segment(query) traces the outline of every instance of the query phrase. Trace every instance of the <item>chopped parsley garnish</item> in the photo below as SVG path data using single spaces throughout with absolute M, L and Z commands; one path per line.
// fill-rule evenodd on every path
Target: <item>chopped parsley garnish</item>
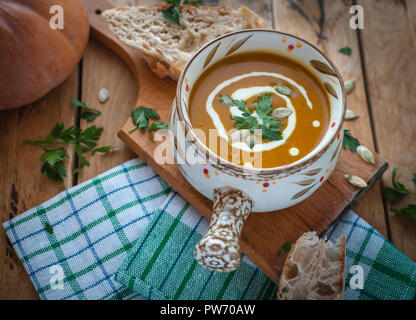
M 252 134 L 257 129 L 262 129 L 262 137 L 269 140 L 282 140 L 282 134 L 283 126 L 276 118 L 270 115 L 273 110 L 271 99 L 271 95 L 269 93 L 265 93 L 258 98 L 258 101 L 253 104 L 253 107 L 258 117 L 254 116 L 248 109 L 246 103 L 242 100 L 233 99 L 225 95 L 221 95 L 219 99 L 224 106 L 236 106 L 242 112 L 242 116 L 233 116 L 232 120 L 236 122 L 235 127 L 238 129 L 249 129 Z M 262 124 L 258 122 L 260 118 L 262 120 Z

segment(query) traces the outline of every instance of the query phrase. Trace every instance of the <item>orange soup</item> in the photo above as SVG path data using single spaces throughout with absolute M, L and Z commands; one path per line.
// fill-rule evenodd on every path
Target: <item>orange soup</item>
M 320 142 L 327 130 L 330 116 L 329 98 L 320 80 L 302 63 L 288 57 L 265 51 L 247 51 L 223 58 L 204 71 L 191 90 L 189 108 L 189 115 L 193 129 L 200 129 L 206 138 L 206 145 L 215 153 L 231 162 L 248 167 L 272 168 L 286 165 L 297 161 L 309 154 Z M 261 162 L 249 161 L 257 155 L 261 155 Z

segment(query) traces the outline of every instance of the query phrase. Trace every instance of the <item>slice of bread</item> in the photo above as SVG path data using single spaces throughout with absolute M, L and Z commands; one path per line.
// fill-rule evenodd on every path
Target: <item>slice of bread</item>
M 242 29 L 261 28 L 265 27 L 263 20 L 253 12 L 243 5 L 237 10 L 225 7 L 211 7 L 203 6 L 199 8 L 186 5 L 180 7 L 180 21 L 183 28 L 169 21 L 163 17 L 161 10 L 169 6 L 159 5 L 148 5 L 150 6 L 124 7 L 106 10 L 101 14 L 107 21 L 112 32 L 123 42 L 140 50 L 152 70 L 160 77 L 170 76 L 173 80 L 178 80 L 182 70 L 188 60 L 202 45 L 219 36 L 227 33 Z
M 280 280 L 277 298 L 281 300 L 336 300 L 343 299 L 344 293 L 345 250 L 345 235 L 339 238 L 335 244 L 325 239 L 319 239 L 315 232 L 306 232 L 296 242 L 290 251 L 286 259 Z

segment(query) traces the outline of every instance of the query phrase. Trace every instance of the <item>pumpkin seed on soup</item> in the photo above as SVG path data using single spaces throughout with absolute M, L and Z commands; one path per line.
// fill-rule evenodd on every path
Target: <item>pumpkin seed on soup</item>
M 281 107 L 274 109 L 274 111 L 272 113 L 273 116 L 279 120 L 283 120 L 289 117 L 293 112 L 291 109 L 283 107 Z
M 285 85 L 281 84 L 277 84 L 275 87 L 275 90 L 279 93 L 287 96 L 291 96 L 293 94 L 293 90 L 289 87 Z

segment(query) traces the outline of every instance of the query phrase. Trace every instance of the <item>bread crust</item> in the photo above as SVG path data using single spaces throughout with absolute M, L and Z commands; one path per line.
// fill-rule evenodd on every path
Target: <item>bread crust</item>
M 156 52 L 152 52 L 143 48 L 135 48 L 139 50 L 153 72 L 161 78 L 168 76 L 174 81 L 178 81 L 179 78 L 183 68 L 172 62 L 167 62 L 164 57 Z M 234 9 L 224 6 L 213 7 L 209 6 L 202 6 L 198 8 L 194 6 L 186 5 L 180 5 L 180 11 L 187 11 L 194 14 L 199 10 L 220 11 L 229 11 Z M 253 26 L 250 28 L 265 28 L 266 26 L 262 18 L 248 8 L 242 5 L 239 10 L 242 16 L 253 17 L 255 18 Z M 151 8 L 155 8 L 160 11 L 169 7 L 169 5 L 162 4 L 160 5 L 146 5 L 140 6 L 140 11 L 143 12 Z M 131 9 L 125 6 L 122 7 L 111 9 L 117 11 L 125 11 Z
M 346 254 L 346 239 L 344 234 L 338 239 L 336 244 L 340 243 L 341 247 L 342 254 L 339 261 L 341 264 L 339 275 L 337 280 L 338 284 L 341 289 L 333 300 L 339 300 L 343 299 L 344 295 L 345 285 L 344 277 L 345 273 Z M 285 260 L 278 287 L 277 295 L 277 299 L 282 300 L 287 300 L 286 297 L 282 293 L 283 286 L 289 271 L 290 265 L 289 261 L 293 253 L 301 244 L 298 240 L 292 247 L 287 256 Z

